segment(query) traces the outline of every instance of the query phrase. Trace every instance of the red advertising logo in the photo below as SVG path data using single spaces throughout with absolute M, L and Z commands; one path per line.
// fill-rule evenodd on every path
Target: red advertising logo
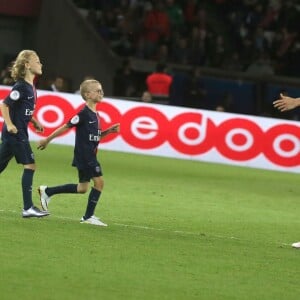
M 265 140 L 267 141 L 264 145 L 263 153 L 269 160 L 278 165 L 287 167 L 300 166 L 300 131 L 298 127 L 291 125 L 285 124 L 281 124 L 273 127 L 268 130 L 265 134 Z
M 213 147 L 215 142 L 216 128 L 214 124 L 210 119 L 206 118 L 201 114 L 197 113 L 182 113 L 173 118 L 170 122 L 170 132 L 167 134 L 169 143 L 173 146 L 173 148 L 182 153 L 190 155 L 198 155 L 204 153 L 208 151 Z
M 129 144 L 134 147 L 142 149 L 152 149 L 160 146 L 166 141 L 169 130 L 169 123 L 166 117 L 159 111 L 152 108 L 148 107 L 139 106 L 128 111 L 123 115 L 122 119 L 121 130 L 121 134 L 124 140 Z
M 275 165 L 283 167 L 296 167 L 300 165 L 300 131 L 299 126 L 291 124 L 284 124 L 281 120 L 267 130 L 263 130 L 259 123 L 240 116 L 229 117 L 217 125 L 208 117 L 201 112 L 180 112 L 170 119 L 167 114 L 155 107 L 145 106 L 139 104 L 121 113 L 115 105 L 104 101 L 97 106 L 99 113 L 103 130 L 115 123 L 121 123 L 121 131 L 119 135 L 127 144 L 135 148 L 151 151 L 167 143 L 171 146 L 173 150 L 183 155 L 195 156 L 203 154 L 215 149 L 226 159 L 238 162 L 248 161 L 262 155 Z M 74 109 L 69 100 L 61 97 L 50 95 L 46 95 L 38 98 L 35 114 L 45 128 L 44 133 L 36 133 L 42 136 L 47 136 L 58 127 L 66 123 L 84 104 Z M 118 135 L 114 134 L 106 137 L 102 142 L 107 143 L 115 139 Z M 0 89 L 0 99 L 4 98 L 9 91 Z M 0 129 L 3 121 L 0 117 Z
M 50 95 L 45 96 L 40 96 L 37 102 L 34 115 L 41 123 L 44 127 L 44 132 L 38 134 L 45 137 L 52 133 L 56 129 L 69 121 L 69 120 L 75 113 L 73 106 L 63 98 L 61 97 Z M 30 123 L 30 129 L 34 132 L 34 126 Z
M 249 160 L 255 158 L 258 154 L 262 152 L 264 139 L 264 135 L 262 129 L 257 125 L 251 121 L 246 119 L 238 118 L 233 118 L 228 120 L 227 120 L 219 125 L 217 130 L 216 145 L 219 152 L 224 156 L 228 158 L 233 160 L 244 161 Z

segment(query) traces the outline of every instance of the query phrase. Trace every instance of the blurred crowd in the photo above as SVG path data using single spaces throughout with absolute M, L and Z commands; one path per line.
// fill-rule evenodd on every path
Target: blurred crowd
M 300 27 L 300 4 L 298 0 L 114 0 L 73 0 L 80 12 L 113 51 L 123 58 L 123 63 L 117 71 L 113 80 L 113 96 L 128 98 L 133 98 L 146 102 L 150 102 L 154 99 L 162 102 L 174 105 L 234 112 L 230 94 L 226 94 L 219 103 L 214 103 L 213 108 L 207 101 L 207 92 L 202 84 L 201 67 L 215 68 L 221 70 L 242 72 L 256 76 L 270 76 L 274 75 L 294 77 L 299 77 L 300 71 L 300 41 L 298 32 Z M 65 92 L 79 92 L 71 89 L 71 83 L 59 74 L 38 84 L 39 88 L 49 90 Z M 156 61 L 156 67 L 147 74 L 139 73 L 131 67 L 131 57 Z M 12 84 L 8 67 L 1 73 L 0 84 Z M 185 72 L 167 69 L 171 64 L 188 66 L 189 71 Z
M 73 0 L 99 34 L 116 53 L 123 57 L 132 57 L 155 60 L 160 62 L 202 66 L 237 71 L 244 71 L 253 74 L 271 74 L 291 76 L 299 75 L 300 47 L 299 32 L 300 24 L 300 5 L 298 0 L 154 0 L 150 1 L 140 0 L 115 0 L 111 1 L 91 0 Z

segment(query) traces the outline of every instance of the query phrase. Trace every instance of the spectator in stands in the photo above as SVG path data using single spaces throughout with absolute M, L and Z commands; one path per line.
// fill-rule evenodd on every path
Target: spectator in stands
M 215 111 L 221 112 L 225 112 L 225 108 L 222 104 L 218 104 L 215 109 Z
M 197 0 L 186 0 L 183 6 L 183 12 L 185 24 L 189 31 L 192 26 L 193 25 L 197 7 Z
M 229 71 L 233 71 L 240 72 L 244 71 L 242 63 L 240 59 L 240 55 L 238 51 L 233 51 L 228 58 L 224 61 L 222 69 Z
M 169 52 L 169 48 L 167 44 L 163 44 L 159 45 L 154 56 L 155 61 L 159 62 L 164 63 L 164 62 L 169 60 L 170 53 Z
M 183 29 L 185 25 L 184 22 L 184 18 L 182 9 L 178 3 L 177 4 L 175 0 L 166 0 L 166 12 L 168 16 L 170 21 L 170 25 L 173 31 L 174 30 L 181 30 Z
M 231 92 L 224 92 L 224 93 L 221 97 L 219 101 L 217 101 L 217 104 L 215 108 L 216 111 L 230 112 L 234 112 L 234 98 Z
M 274 31 L 276 29 L 276 25 L 279 14 L 281 4 L 276 4 L 276 1 L 272 1 L 269 3 L 267 3 L 263 17 L 259 25 L 260 26 L 266 30 Z
M 188 42 L 188 46 L 190 50 L 189 60 L 189 64 L 194 65 L 202 66 L 206 64 L 207 63 L 208 47 L 208 38 L 206 29 L 200 28 L 198 26 L 194 26 L 191 31 Z
M 293 31 L 289 31 L 288 27 L 283 27 L 280 31 L 280 33 L 276 35 L 274 45 L 275 53 L 274 57 L 277 65 L 277 73 L 280 73 L 280 75 L 288 75 L 289 71 L 286 66 L 289 65 L 290 57 L 295 48 L 293 46 L 299 42 L 298 33 L 299 32 Z
M 246 36 L 241 38 L 241 45 L 239 50 L 241 62 L 243 66 L 243 70 L 246 70 L 249 65 L 254 61 L 255 55 L 254 43 L 250 35 L 246 35 Z
M 224 39 L 225 38 L 221 35 L 219 34 L 215 36 L 210 44 L 208 53 L 209 59 L 209 65 L 212 67 L 217 68 L 221 68 L 226 60 L 227 53 L 225 44 Z
M 254 3 L 251 5 L 249 5 L 248 9 L 246 9 L 244 17 L 244 23 L 245 23 L 248 30 L 251 34 L 256 31 L 263 19 L 264 15 L 264 7 L 263 3 L 260 3 L 263 1 L 256 1 L 256 3 Z
M 263 27 L 257 27 L 254 33 L 253 38 L 254 44 L 253 44 L 255 51 L 260 52 L 264 52 L 269 51 L 268 46 L 269 48 L 269 44 L 264 32 L 262 28 Z
M 14 84 L 14 80 L 12 78 L 10 74 L 10 66 L 9 64 L 6 68 L 1 71 L 0 78 L 0 84 L 7 85 L 11 86 L 12 85 Z
M 203 29 L 207 29 L 207 11 L 204 4 L 197 0 L 187 0 L 183 5 L 183 9 L 185 20 L 186 26 L 188 30 L 189 31 L 192 27 L 196 26 Z
M 56 76 L 50 85 L 44 89 L 56 92 L 66 92 L 68 91 L 67 86 L 67 84 L 65 80 L 62 76 Z
M 188 64 L 189 62 L 190 48 L 189 50 L 187 38 L 184 36 L 183 36 L 180 35 L 175 38 L 174 44 L 171 50 L 171 56 L 170 58 L 173 63 L 184 64 Z
M 115 31 L 110 41 L 110 47 L 119 55 L 123 57 L 127 57 L 133 55 L 135 51 L 133 45 L 133 37 L 129 28 L 127 20 L 126 20 L 124 15 L 120 14 L 117 17 L 117 19 Z
M 286 63 L 284 71 L 284 75 L 286 76 L 299 77 L 300 61 L 300 40 L 296 41 L 298 42 L 295 42 L 289 53 L 288 57 L 287 55 Z
M 249 74 L 260 76 L 273 75 L 274 75 L 274 70 L 272 66 L 269 58 L 267 54 L 265 53 L 260 53 L 258 56 L 258 58 L 250 64 L 246 71 Z
M 170 20 L 168 14 L 164 11 L 165 7 L 163 1 L 155 1 L 152 5 L 150 1 L 147 4 L 147 9 L 143 24 L 144 32 L 143 37 L 144 35 L 146 45 L 147 53 L 146 58 L 152 58 L 155 52 L 156 47 L 160 43 L 168 40 L 170 36 Z
M 144 91 L 141 97 L 141 101 L 147 103 L 153 102 L 152 101 L 152 96 L 150 92 L 148 91 Z
M 186 72 L 179 71 L 175 71 L 173 75 L 172 83 L 170 88 L 169 103 L 170 105 L 179 106 L 187 106 L 186 104 L 188 84 L 188 76 Z
M 208 108 L 206 101 L 207 90 L 205 89 L 204 84 L 202 79 L 202 75 L 200 67 L 196 67 L 194 68 L 193 68 L 188 78 L 186 90 L 186 94 L 184 102 L 184 106 L 188 107 L 197 108 L 201 108 L 203 109 Z
M 169 97 L 171 82 L 172 84 L 172 76 L 167 73 L 167 67 L 166 65 L 162 63 L 158 63 L 155 72 L 154 72 L 146 77 L 146 83 L 148 90 L 151 94 L 152 96 L 159 97 Z
M 129 58 L 125 58 L 127 59 L 124 59 L 120 68 L 116 70 L 115 76 L 113 80 L 113 92 L 114 96 L 122 97 L 133 97 L 138 96 L 137 87 L 136 89 L 137 76 L 135 72 L 132 67 L 131 61 Z

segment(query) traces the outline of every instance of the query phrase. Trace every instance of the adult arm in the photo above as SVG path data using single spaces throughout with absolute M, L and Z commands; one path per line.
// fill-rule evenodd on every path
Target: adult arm
M 280 94 L 280 99 L 277 100 L 273 102 L 274 107 L 281 111 L 282 112 L 287 111 L 300 107 L 300 98 L 294 98 L 286 96 L 285 96 L 282 94 Z

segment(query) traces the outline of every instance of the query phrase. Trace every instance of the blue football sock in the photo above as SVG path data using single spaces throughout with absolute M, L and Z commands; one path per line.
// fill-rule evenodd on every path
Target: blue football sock
M 84 217 L 84 219 L 87 219 L 91 217 L 94 213 L 96 206 L 101 195 L 101 191 L 99 191 L 94 188 L 92 188 L 89 195 L 88 202 L 86 210 Z
M 46 193 L 49 197 L 56 194 L 69 193 L 77 193 L 77 184 L 64 184 L 66 185 L 62 185 L 53 187 L 47 187 L 45 191 Z
M 33 206 L 32 197 L 32 186 L 33 180 L 34 170 L 30 169 L 24 169 L 22 177 L 22 185 L 23 201 L 24 209 L 27 210 Z

